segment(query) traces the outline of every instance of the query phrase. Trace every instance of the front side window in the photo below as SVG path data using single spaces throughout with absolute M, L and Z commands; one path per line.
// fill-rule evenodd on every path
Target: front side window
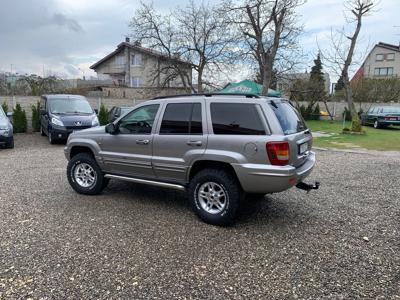
M 235 103 L 211 103 L 211 114 L 213 130 L 214 134 L 219 135 L 265 135 L 265 129 L 261 120 L 260 115 L 255 104 Z
M 60 98 L 58 99 L 53 99 L 49 101 L 49 105 L 50 111 L 53 114 L 93 114 L 93 110 L 87 100 L 83 99 L 65 98 Z
M 179 135 L 202 134 L 202 128 L 201 103 L 173 103 L 167 105 L 163 118 L 160 130 L 160 135 Z
M 154 122 L 159 106 L 158 104 L 152 104 L 154 105 L 149 105 L 141 107 L 133 111 L 121 119 L 119 123 L 119 133 L 124 134 L 149 134 L 151 133 Z

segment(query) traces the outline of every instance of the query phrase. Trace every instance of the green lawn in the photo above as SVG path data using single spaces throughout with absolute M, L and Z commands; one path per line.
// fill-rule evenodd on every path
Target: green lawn
M 375 129 L 369 126 L 365 126 L 362 128 L 366 131 L 366 135 L 357 135 L 341 134 L 343 126 L 343 122 L 337 121 L 307 121 L 307 124 L 313 132 L 320 132 L 332 134 L 331 136 L 314 138 L 314 146 L 329 148 L 354 149 L 364 148 L 365 149 L 389 151 L 400 151 L 400 127 L 391 127 L 384 129 Z M 351 127 L 350 122 L 346 122 L 346 127 Z

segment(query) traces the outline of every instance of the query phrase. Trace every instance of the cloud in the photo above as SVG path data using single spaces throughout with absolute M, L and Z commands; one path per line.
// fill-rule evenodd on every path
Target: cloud
M 71 30 L 76 32 L 80 32 L 84 30 L 83 29 L 79 23 L 75 20 L 64 15 L 65 14 L 59 13 L 55 13 L 52 18 L 53 22 L 58 25 L 61 26 L 65 26 L 69 28 Z

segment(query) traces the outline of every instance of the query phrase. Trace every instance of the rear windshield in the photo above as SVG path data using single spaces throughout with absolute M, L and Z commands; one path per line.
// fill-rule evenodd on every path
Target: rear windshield
M 384 107 L 382 110 L 383 113 L 400 113 L 400 107 Z
M 277 102 L 271 101 L 270 105 L 274 112 L 280 124 L 285 135 L 289 135 L 303 131 L 307 128 L 303 119 L 299 113 L 290 103 L 286 102 Z
M 57 99 L 51 99 L 50 104 L 50 112 L 54 114 L 93 114 L 93 110 L 87 100 L 79 98 L 80 99 L 76 98 L 61 98 Z

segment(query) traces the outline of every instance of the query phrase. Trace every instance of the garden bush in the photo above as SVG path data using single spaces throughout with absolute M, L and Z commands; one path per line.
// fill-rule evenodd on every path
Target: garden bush
M 104 105 L 102 104 L 101 103 L 100 110 L 98 116 L 98 117 L 100 124 L 100 125 L 104 125 L 108 124 L 108 111 Z
M 23 133 L 27 131 L 27 121 L 26 114 L 25 110 L 22 109 L 20 103 L 19 105 L 17 102 L 16 107 L 13 111 L 13 122 L 14 132 L 17 133 Z

